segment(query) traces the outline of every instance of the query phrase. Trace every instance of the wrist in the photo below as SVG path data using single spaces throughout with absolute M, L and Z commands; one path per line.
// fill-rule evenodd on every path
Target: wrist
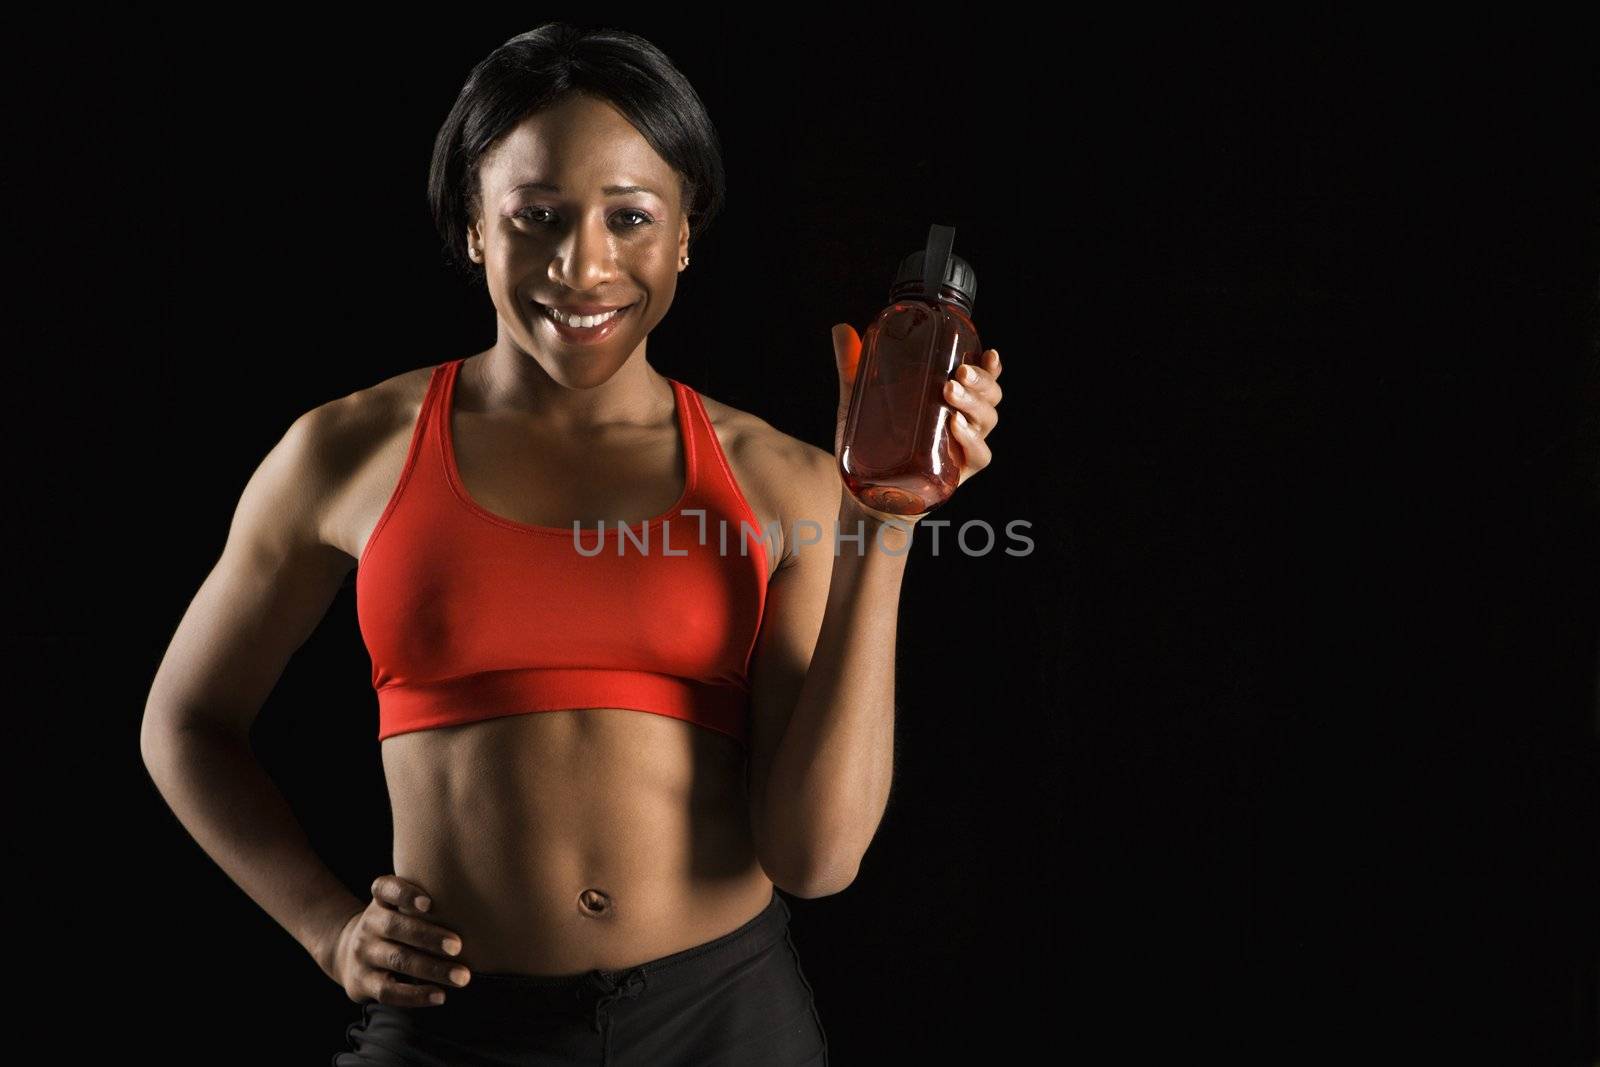
M 917 517 L 893 515 L 864 506 L 844 489 L 839 510 L 835 548 L 835 555 L 867 556 L 880 554 L 903 563 L 909 550 Z
M 321 908 L 305 925 L 301 939 L 302 945 L 324 973 L 331 975 L 341 937 L 351 921 L 365 909 L 365 903 L 353 895 L 347 894 L 345 898 L 334 901 Z
M 928 512 L 923 512 L 916 515 L 900 515 L 879 511 L 862 504 L 841 482 L 840 523 L 854 528 L 858 521 L 864 522 L 869 529 L 885 526 L 913 527 Z

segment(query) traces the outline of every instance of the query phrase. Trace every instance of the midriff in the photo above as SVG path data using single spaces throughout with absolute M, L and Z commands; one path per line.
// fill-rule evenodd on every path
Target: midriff
M 750 828 L 744 752 L 735 740 L 701 725 L 632 709 L 599 708 L 521 714 L 395 735 L 380 747 L 394 818 L 394 873 L 422 887 L 433 899 L 427 917 L 462 936 L 461 961 L 475 972 L 570 975 L 593 969 L 623 969 L 712 940 L 756 917 L 769 902 L 774 887 L 757 859 Z

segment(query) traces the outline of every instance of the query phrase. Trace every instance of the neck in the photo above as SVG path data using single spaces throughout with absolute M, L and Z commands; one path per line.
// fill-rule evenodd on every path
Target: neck
M 580 369 L 577 378 L 557 379 L 539 360 L 517 346 L 500 343 L 467 359 L 460 371 L 462 382 L 476 407 L 486 411 L 519 413 L 553 432 L 579 434 L 618 425 L 654 425 L 677 414 L 671 383 L 646 362 L 643 344 L 616 371 L 602 381 L 584 381 L 581 363 L 567 364 Z

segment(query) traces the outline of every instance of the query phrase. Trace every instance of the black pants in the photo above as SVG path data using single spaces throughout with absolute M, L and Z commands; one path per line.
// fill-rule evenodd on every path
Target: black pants
M 598 970 L 562 977 L 475 972 L 466 987 L 450 990 L 443 1005 L 412 1008 L 365 1002 L 362 1019 L 346 1028 L 347 1049 L 332 1056 L 332 1067 L 680 1067 L 827 1067 L 827 1044 L 810 988 L 789 934 L 789 907 L 775 890 L 770 904 L 744 926 L 712 941 L 621 971 Z

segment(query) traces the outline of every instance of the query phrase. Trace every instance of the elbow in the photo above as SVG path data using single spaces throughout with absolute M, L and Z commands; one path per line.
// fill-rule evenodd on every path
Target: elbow
M 139 743 L 141 759 L 147 770 L 153 772 L 159 764 L 164 751 L 169 747 L 168 732 L 160 715 L 147 707 L 142 717 L 139 735 Z
M 769 825 L 762 822 L 763 811 L 759 805 L 752 810 L 753 835 L 759 864 L 771 882 L 789 896 L 810 900 L 842 892 L 852 884 L 859 870 L 862 855 L 844 834 L 804 834 L 774 833 Z
M 154 705 L 147 705 L 140 724 L 139 739 L 140 754 L 144 766 L 153 778 L 183 756 L 184 747 L 205 725 L 173 708 Z
M 170 760 L 175 751 L 196 738 L 224 738 L 249 745 L 251 719 L 239 716 L 220 714 L 206 709 L 170 703 L 157 703 L 152 700 L 146 704 L 140 723 L 139 740 L 141 756 L 147 767 Z
M 141 721 L 139 735 L 140 754 L 144 766 L 153 774 L 172 760 L 175 749 L 182 738 L 183 718 L 172 708 L 151 703 L 146 705 Z
M 843 891 L 853 883 L 859 870 L 859 859 L 852 859 L 828 863 L 815 863 L 804 865 L 792 870 L 774 872 L 773 868 L 763 864 L 770 878 L 776 886 L 790 896 L 803 899 L 813 899 L 834 895 Z

